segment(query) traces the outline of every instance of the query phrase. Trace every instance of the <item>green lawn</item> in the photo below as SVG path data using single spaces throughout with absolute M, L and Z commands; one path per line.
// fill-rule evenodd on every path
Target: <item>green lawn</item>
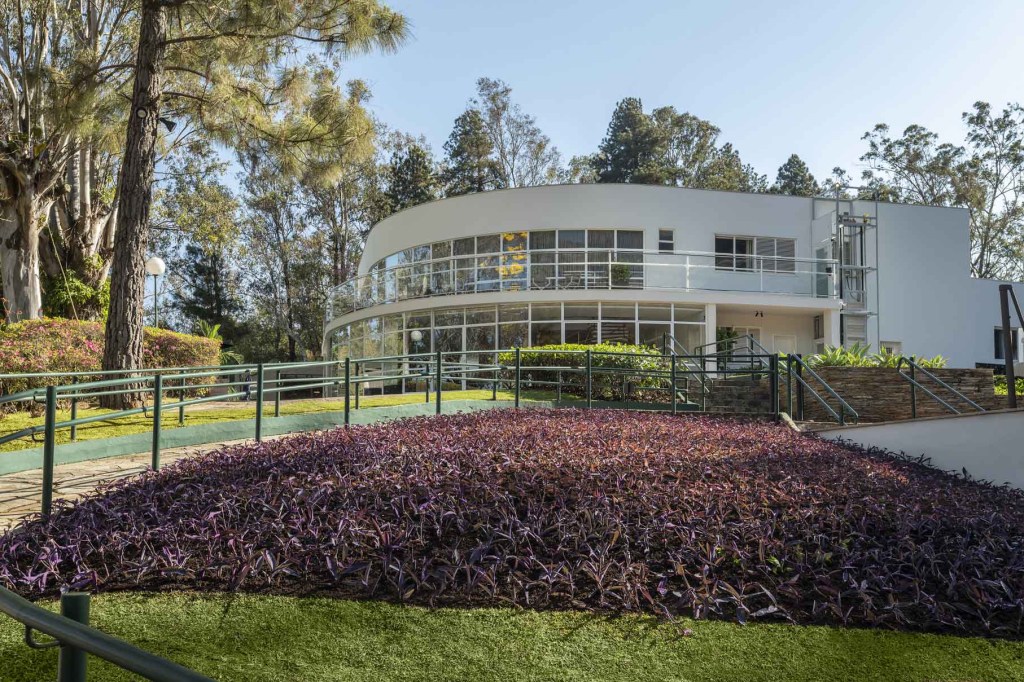
M 151 432 L 152 418 L 142 414 L 78 426 L 77 440 L 88 440 Z M 202 404 L 186 408 L 186 426 L 255 418 L 255 401 L 234 403 L 229 406 L 214 404 Z M 281 415 L 302 414 L 344 410 L 344 399 L 283 400 L 281 407 Z M 360 399 L 360 408 L 381 407 L 426 402 L 424 393 L 366 396 Z M 33 417 L 27 411 L 0 415 L 0 436 L 43 423 L 43 417 Z M 491 390 L 467 390 L 463 391 L 442 391 L 443 402 L 467 400 L 489 400 L 493 396 Z M 38 434 L 38 443 L 26 438 L 0 445 L 0 452 L 11 451 L 41 446 L 42 435 Z M 161 428 L 175 428 L 179 427 L 177 409 L 164 409 Z M 556 394 L 552 391 L 529 391 L 522 394 L 523 401 L 540 400 L 555 400 Z M 109 413 L 109 410 L 79 407 L 77 417 L 82 418 Z M 70 442 L 70 430 L 65 428 L 56 432 L 57 444 Z M 70 410 L 58 410 L 57 422 L 70 420 Z M 514 400 L 513 392 L 498 391 L 498 400 Z M 266 401 L 264 416 L 273 416 L 273 401 Z M 572 399 L 567 394 L 564 399 Z
M 781 625 L 753 625 L 687 620 L 671 623 L 635 616 L 611 618 L 579 613 L 542 613 L 505 609 L 440 610 L 319 598 L 113 594 L 94 597 L 92 621 L 102 629 L 220 680 L 272 681 L 401 680 L 808 680 L 1024 680 L 1024 643 L 877 631 Z M 21 626 L 0 615 L 0 678 L 12 682 L 54 679 L 57 650 L 35 651 L 24 646 Z M 95 659 L 90 659 L 90 679 L 112 681 L 132 678 Z

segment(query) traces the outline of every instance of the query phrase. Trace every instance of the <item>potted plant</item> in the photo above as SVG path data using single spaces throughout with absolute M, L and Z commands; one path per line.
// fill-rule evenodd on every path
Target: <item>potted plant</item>
M 632 277 L 632 269 L 628 264 L 622 263 L 616 263 L 611 266 L 611 279 L 614 287 L 624 288 L 630 286 Z

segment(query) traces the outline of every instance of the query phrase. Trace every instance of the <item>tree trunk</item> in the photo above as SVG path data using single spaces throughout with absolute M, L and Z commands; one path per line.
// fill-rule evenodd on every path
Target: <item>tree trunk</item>
M 41 317 L 42 304 L 39 267 L 39 216 L 41 209 L 33 195 L 24 193 L 16 198 L 14 202 L 4 207 L 0 219 L 0 270 L 2 274 L 2 290 L 6 299 L 5 303 L 7 320 L 13 322 Z
M 148 224 L 153 185 L 161 84 L 164 64 L 164 44 L 167 33 L 167 19 L 163 6 L 152 0 L 143 0 L 135 77 L 124 153 L 118 187 L 117 224 L 111 273 L 111 300 L 105 335 L 105 346 L 102 366 L 104 370 L 135 369 L 142 367 L 143 337 L 143 309 L 145 278 L 144 265 L 148 234 Z M 142 394 L 127 393 L 123 395 L 107 396 L 101 401 L 104 406 L 123 409 L 141 403 Z

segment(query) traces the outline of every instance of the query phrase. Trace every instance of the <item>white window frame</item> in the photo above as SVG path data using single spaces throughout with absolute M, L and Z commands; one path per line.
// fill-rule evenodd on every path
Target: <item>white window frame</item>
M 658 252 L 662 254 L 673 254 L 675 251 L 675 230 L 671 228 L 660 228 L 658 232 Z M 666 233 L 669 238 L 665 238 Z
M 754 252 L 756 245 L 755 238 L 751 236 L 718 234 L 715 234 L 715 268 L 718 270 L 740 272 L 756 272 L 755 268 L 756 256 Z M 731 252 L 721 252 L 717 250 L 717 244 L 718 240 L 729 240 L 733 243 Z M 749 242 L 749 251 L 745 254 L 738 254 L 736 251 L 736 244 L 740 241 Z M 739 267 L 737 264 L 738 259 L 749 259 L 750 267 Z M 731 265 L 723 265 L 721 260 L 725 258 L 731 259 Z
M 715 266 L 717 270 L 745 272 L 755 272 L 759 271 L 774 274 L 796 274 L 796 239 L 789 237 L 780 237 L 716 234 L 715 238 L 716 242 L 715 253 L 716 257 Z M 721 252 L 717 250 L 717 240 L 732 240 L 732 252 Z M 738 241 L 748 242 L 750 251 L 746 254 L 736 254 L 736 245 Z M 779 243 L 788 243 L 792 245 L 791 255 L 780 253 Z M 750 258 L 751 268 L 737 266 L 737 261 L 742 258 Z M 732 266 L 723 265 L 720 259 L 728 257 L 732 259 Z

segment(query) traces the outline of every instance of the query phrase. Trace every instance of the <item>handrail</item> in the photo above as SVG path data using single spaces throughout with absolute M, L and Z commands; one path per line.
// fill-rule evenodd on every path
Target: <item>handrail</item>
M 916 362 L 913 358 L 901 357 L 897 363 L 897 373 L 912 385 L 911 393 L 912 401 L 912 416 L 916 418 L 916 401 L 915 388 L 922 390 L 927 395 L 954 414 L 961 414 L 960 410 L 941 398 L 915 379 L 918 371 L 927 378 L 952 393 L 954 397 L 981 412 L 986 412 L 985 408 L 971 400 L 967 396 L 940 379 Z M 905 363 L 910 368 L 911 374 L 905 374 L 902 368 Z
M 27 600 L 4 587 L 0 587 L 0 611 L 26 626 L 26 640 L 31 643 L 30 633 L 33 629 L 52 637 L 64 646 L 83 651 L 98 657 L 126 670 L 156 682 L 213 682 L 209 678 L 174 662 L 143 650 L 115 637 L 66 617 L 47 610 Z
M 797 354 L 785 354 L 786 363 L 780 363 L 780 372 L 783 364 L 787 365 L 785 369 L 787 376 L 796 378 L 801 385 L 810 391 L 812 396 L 816 398 L 838 422 L 841 426 L 846 422 L 846 413 L 852 415 L 854 424 L 859 422 L 859 413 L 846 401 L 816 372 Z M 806 372 L 818 382 L 825 391 L 840 404 L 840 412 L 836 412 L 819 393 L 816 389 L 809 384 L 802 376 L 802 372 Z M 792 372 L 790 366 L 793 362 L 800 368 L 800 372 Z

